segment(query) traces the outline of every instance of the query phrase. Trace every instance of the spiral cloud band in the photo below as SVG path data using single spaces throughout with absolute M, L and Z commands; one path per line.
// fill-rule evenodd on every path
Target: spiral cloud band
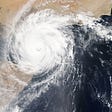
M 70 39 L 72 36 L 72 34 L 71 33 L 71 37 L 66 37 L 69 36 L 65 33 L 64 32 L 65 29 L 68 30 L 65 26 L 68 24 L 66 24 L 69 19 L 69 17 L 67 17 L 61 16 L 63 17 L 58 16 L 54 16 L 53 11 L 47 10 L 44 11 L 42 11 L 35 14 L 32 14 L 25 18 L 25 20 L 20 23 L 20 24 L 16 26 L 14 33 L 11 35 L 9 45 L 9 49 L 8 53 L 9 53 L 8 59 L 14 63 L 16 63 L 17 67 L 21 70 L 27 73 L 33 73 L 38 72 L 52 68 L 58 64 L 61 64 L 66 54 L 67 47 L 70 40 Z

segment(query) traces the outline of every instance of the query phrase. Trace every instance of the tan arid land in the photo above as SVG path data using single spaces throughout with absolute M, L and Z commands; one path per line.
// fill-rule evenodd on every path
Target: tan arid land
M 98 17 L 103 14 L 108 14 L 110 13 L 111 1 L 112 0 L 36 0 L 36 2 L 32 5 L 32 9 L 36 10 L 34 9 L 38 8 L 37 9 L 38 10 L 42 9 L 41 10 L 45 8 L 50 8 L 54 9 L 59 12 L 66 13 L 82 11 L 88 12 L 89 11 L 93 13 L 96 17 Z M 10 21 L 14 16 L 21 8 L 21 7 L 25 5 L 24 4 L 28 2 L 28 0 L 0 0 L 0 22 L 4 24 L 7 22 L 5 21 Z M 39 9 L 38 6 L 39 6 L 40 6 Z
M 32 10 L 30 11 L 36 11 L 48 8 L 54 9 L 56 11 L 60 13 L 66 14 L 79 12 L 81 11 L 88 12 L 92 12 L 95 17 L 99 17 L 101 15 L 105 14 L 109 14 L 112 5 L 110 0 L 48 0 L 52 2 L 47 2 L 47 0 L 35 0 L 37 1 L 32 5 Z M 27 85 L 28 81 L 30 81 L 31 77 L 32 77 L 31 75 L 27 75 L 23 73 L 18 71 L 16 68 L 12 67 L 12 69 L 7 63 L 3 63 L 1 64 L 0 73 L 0 108 L 5 105 L 8 104 L 9 101 L 23 89 L 23 87 Z M 12 22 L 11 21 L 16 14 L 28 1 L 29 0 L 0 0 L 0 23 L 4 25 L 7 25 L 8 22 Z

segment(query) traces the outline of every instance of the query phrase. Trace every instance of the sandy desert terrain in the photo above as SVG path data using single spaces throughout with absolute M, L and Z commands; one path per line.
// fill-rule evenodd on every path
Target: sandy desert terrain
M 94 16 L 98 17 L 103 14 L 108 14 L 110 13 L 111 1 L 109 0 L 36 0 L 36 1 L 32 6 L 32 10 L 36 10 L 34 9 L 40 10 L 41 8 L 41 10 L 45 8 L 50 8 L 54 9 L 59 12 L 63 13 L 67 13 L 74 12 L 83 11 L 87 12 L 89 11 L 93 13 L 94 15 Z M 11 20 L 14 16 L 21 8 L 26 3 L 27 3 L 28 0 L 10 0 L 12 1 L 6 0 L 0 0 L 0 21 L 3 25 L 4 23 L 5 25 L 6 21 L 11 21 Z M 47 2 L 48 1 L 50 2 Z

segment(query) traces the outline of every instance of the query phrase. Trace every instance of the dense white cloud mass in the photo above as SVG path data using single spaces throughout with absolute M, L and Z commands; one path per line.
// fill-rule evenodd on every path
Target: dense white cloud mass
M 69 22 L 70 18 L 69 16 L 57 16 L 53 11 L 49 10 L 44 10 L 46 11 L 42 11 L 35 14 L 32 14 L 25 18 L 25 20 L 15 27 L 14 34 L 11 36 L 9 44 L 9 51 L 12 56 L 11 55 L 11 59 L 9 56 L 9 60 L 12 59 L 17 63 L 18 68 L 19 68 L 25 72 L 29 73 L 33 73 L 37 72 L 37 73 L 41 71 L 50 69 L 57 65 L 61 64 L 65 57 L 67 49 L 68 44 L 71 40 L 72 36 L 72 34 L 68 28 L 64 26 L 66 26 Z M 65 29 L 67 31 L 68 29 L 68 32 L 64 33 Z

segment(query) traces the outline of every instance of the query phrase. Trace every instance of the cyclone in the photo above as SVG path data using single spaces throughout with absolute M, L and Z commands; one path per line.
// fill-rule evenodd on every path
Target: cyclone
M 11 34 L 10 39 L 8 43 L 8 57 L 7 57 L 9 61 L 14 63 L 19 69 L 27 73 L 37 73 L 43 71 L 48 70 L 58 65 L 61 65 L 63 62 L 66 56 L 66 52 L 69 50 L 68 45 L 71 43 L 72 39 L 72 32 L 70 35 L 70 30 L 66 27 L 69 21 L 69 16 L 56 16 L 53 11 L 49 10 L 45 10 L 43 11 L 38 12 L 35 14 L 31 14 L 28 16 L 16 26 L 13 33 Z M 69 34 L 65 33 L 65 29 L 66 31 L 68 30 Z

